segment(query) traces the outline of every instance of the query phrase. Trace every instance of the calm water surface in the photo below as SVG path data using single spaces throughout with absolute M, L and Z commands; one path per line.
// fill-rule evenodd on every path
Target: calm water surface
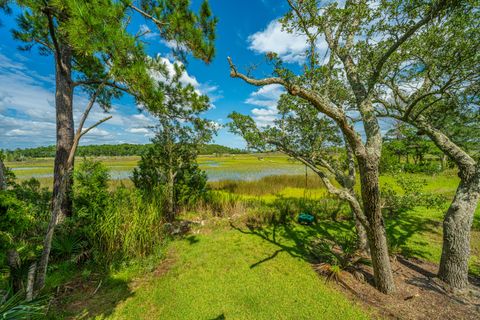
M 279 175 L 298 175 L 304 173 L 304 167 L 296 165 L 274 167 L 261 167 L 257 169 L 243 170 L 228 168 L 221 169 L 221 164 L 215 161 L 207 161 L 202 164 L 202 168 L 206 171 L 209 181 L 232 180 L 242 180 L 249 181 L 261 179 L 266 176 Z M 16 176 L 23 179 L 32 177 L 37 178 L 45 178 L 52 177 L 53 173 L 51 168 L 39 167 L 18 167 L 11 169 L 16 172 Z M 111 179 L 117 180 L 128 179 L 132 176 L 133 169 L 122 169 L 122 166 L 109 166 Z M 38 173 L 32 173 L 29 171 L 42 171 Z

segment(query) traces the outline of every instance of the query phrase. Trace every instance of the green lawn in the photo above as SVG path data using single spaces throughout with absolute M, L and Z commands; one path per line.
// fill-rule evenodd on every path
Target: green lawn
M 183 240 L 174 241 L 170 246 L 169 250 L 174 262 L 163 276 L 151 271 L 144 279 L 131 282 L 129 274 L 119 274 L 111 277 L 107 286 L 99 291 L 97 296 L 88 300 L 83 310 L 77 310 L 77 314 L 84 318 L 107 319 L 275 319 L 366 319 L 370 318 L 366 310 L 350 301 L 341 293 L 335 290 L 314 272 L 299 250 L 295 241 L 286 237 L 281 237 L 278 244 L 267 241 L 257 234 L 245 233 L 241 230 L 230 229 L 226 231 L 222 228 L 207 234 L 193 235 Z

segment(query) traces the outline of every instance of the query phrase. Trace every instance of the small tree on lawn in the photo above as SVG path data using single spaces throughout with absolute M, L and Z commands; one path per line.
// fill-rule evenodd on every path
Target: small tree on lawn
M 134 170 L 133 181 L 136 187 L 144 191 L 148 196 L 155 197 L 160 196 L 163 201 L 165 217 L 168 222 L 174 221 L 180 204 L 192 203 L 205 194 L 207 178 L 205 172 L 200 169 L 196 161 L 200 146 L 210 140 L 211 134 L 206 128 L 205 123 L 200 120 L 192 126 L 183 124 L 176 120 L 160 119 L 160 123 L 157 127 L 155 136 L 152 140 L 152 144 L 139 161 L 138 168 Z
M 199 117 L 201 112 L 207 111 L 210 106 L 208 97 L 200 94 L 191 84 L 184 85 L 180 81 L 185 70 L 184 64 L 175 63 L 173 71 L 159 76 L 156 74 L 152 75 L 158 79 L 157 84 L 158 89 L 165 93 L 166 99 L 161 101 L 155 100 L 147 100 L 146 104 L 151 113 L 158 118 L 159 122 L 156 128 L 155 136 L 152 140 L 153 144 L 143 155 L 139 163 L 139 168 L 134 171 L 133 180 L 136 186 L 144 191 L 148 196 L 156 197 L 161 192 L 165 202 L 165 213 L 167 221 L 173 221 L 179 204 L 184 204 L 197 198 L 206 190 L 206 174 L 200 170 L 196 162 L 201 146 L 210 141 L 215 130 L 214 124 Z

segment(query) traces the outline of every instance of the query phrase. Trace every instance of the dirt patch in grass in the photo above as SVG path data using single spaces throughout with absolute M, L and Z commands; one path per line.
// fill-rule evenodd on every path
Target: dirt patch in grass
M 408 259 L 399 256 L 392 264 L 397 291 L 396 293 L 389 295 L 382 294 L 372 286 L 373 277 L 371 268 L 367 267 L 363 269 L 367 281 L 360 281 L 351 274 L 344 272 L 341 279 L 342 285 L 342 290 L 354 299 L 361 302 L 368 307 L 374 307 L 381 318 L 417 320 L 426 319 L 430 320 L 443 319 L 480 319 L 480 279 L 472 277 L 470 287 L 464 292 L 455 294 L 445 289 L 444 284 L 436 277 L 437 265 L 417 259 Z

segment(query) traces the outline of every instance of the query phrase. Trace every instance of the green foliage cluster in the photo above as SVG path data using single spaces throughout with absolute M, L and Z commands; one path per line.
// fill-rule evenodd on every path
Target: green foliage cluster
M 48 220 L 48 213 L 51 193 L 45 188 L 41 188 L 38 180 L 32 178 L 3 191 L 0 191 L 0 235 L 1 239 L 0 244 L 1 251 L 0 258 L 4 258 L 5 249 L 14 248 L 20 250 L 30 256 L 33 254 L 30 250 L 34 250 L 39 243 L 41 239 L 40 235 Z
M 74 211 L 74 215 L 68 219 L 58 227 L 52 242 L 52 256 L 55 261 L 70 261 L 76 264 L 87 261 L 90 257 L 94 260 L 101 260 L 103 253 L 99 250 L 99 246 L 97 226 L 98 221 L 102 217 L 107 206 L 109 197 L 108 186 L 109 175 L 106 166 L 100 162 L 87 159 L 83 160 L 73 173 L 74 181 L 73 193 Z
M 126 260 L 136 257 L 143 257 L 151 253 L 164 243 L 166 238 L 166 234 L 163 229 L 164 219 L 164 213 L 158 199 L 154 200 L 150 199 L 146 200 L 144 196 L 138 190 L 121 187 L 110 195 L 109 204 L 103 214 L 97 221 L 95 228 L 98 232 L 99 249 L 103 256 L 103 261 L 108 263 Z
M 312 260 L 318 263 L 318 271 L 324 273 L 327 281 L 332 280 L 338 282 L 342 281 L 342 277 L 341 272 L 344 271 L 352 273 L 355 276 L 363 279 L 362 266 L 365 265 L 371 265 L 371 261 L 368 259 L 357 254 L 356 237 L 348 235 L 346 236 L 329 239 L 321 238 L 314 239 L 308 243 L 307 250 Z
M 207 186 L 207 177 L 205 172 L 200 169 L 196 160 L 202 143 L 211 139 L 212 132 L 208 122 L 195 118 L 190 127 L 179 122 L 166 119 L 161 119 L 155 136 L 152 140 L 153 144 L 142 156 L 137 168 L 134 169 L 132 179 L 136 187 L 142 191 L 144 195 L 154 199 L 160 194 L 168 220 L 172 221 L 179 206 L 183 205 L 194 204 L 205 195 Z
M 41 306 L 34 303 L 24 303 L 24 297 L 17 296 L 17 290 L 25 288 L 28 268 L 35 259 L 41 248 L 42 237 L 48 222 L 48 216 L 51 194 L 46 188 L 41 188 L 39 181 L 32 178 L 19 184 L 12 182 L 5 191 L 0 189 L 0 283 L 3 287 L 12 289 L 7 290 L 6 296 L 0 299 L 7 301 L 0 306 L 1 313 L 5 317 L 25 316 L 29 314 L 34 315 L 35 308 Z
M 397 122 L 392 129 L 388 131 L 385 137 L 382 152 L 382 157 L 380 163 L 380 170 L 384 173 L 396 173 L 400 172 L 415 173 L 424 173 L 431 174 L 438 173 L 447 168 L 448 163 L 443 163 L 442 153 L 430 139 L 414 128 L 405 124 Z
M 383 205 L 383 212 L 391 217 L 397 216 L 418 206 L 423 206 L 428 208 L 433 207 L 433 208 L 442 209 L 447 199 L 442 195 L 423 192 L 423 189 L 426 185 L 426 181 L 412 177 L 406 177 L 401 175 L 396 178 L 397 189 L 388 184 L 382 187 L 381 194 Z
M 120 187 L 110 193 L 108 189 L 109 171 L 101 162 L 85 159 L 74 173 L 74 201 L 75 215 L 61 226 L 54 242 L 52 254 L 60 259 L 68 259 L 77 263 L 87 260 L 106 266 L 112 263 L 149 254 L 163 242 L 165 237 L 162 230 L 163 220 L 163 209 L 156 201 L 160 198 L 147 199 L 138 190 Z

